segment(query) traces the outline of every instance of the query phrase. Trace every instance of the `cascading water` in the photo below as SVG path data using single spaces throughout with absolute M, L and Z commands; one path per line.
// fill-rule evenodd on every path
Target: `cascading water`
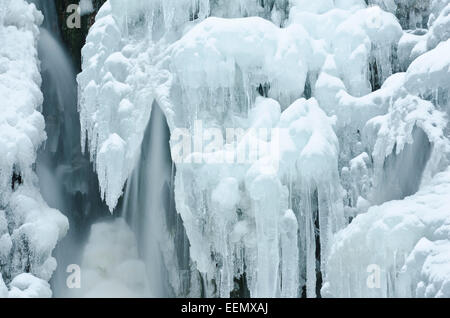
M 181 220 L 176 212 L 175 207 L 173 188 L 174 168 L 171 157 L 169 142 L 169 130 L 165 117 L 157 103 L 153 103 L 150 121 L 145 133 L 139 162 L 127 184 L 122 207 L 122 215 L 127 220 L 137 237 L 139 252 L 146 266 L 149 283 L 153 296 L 162 297 L 173 295 L 177 292 L 187 293 L 187 286 L 189 282 L 189 275 L 183 277 L 183 273 L 189 273 L 189 245 Z M 171 289 L 170 282 L 179 287 L 176 292 Z M 179 277 L 177 273 L 181 273 Z
M 42 89 L 44 96 L 43 113 L 46 121 L 47 143 L 38 154 L 37 171 L 41 186 L 41 193 L 50 206 L 59 209 L 68 217 L 70 224 L 70 231 L 56 249 L 54 254 L 58 262 L 58 267 L 52 279 L 54 296 L 63 297 L 76 295 L 66 287 L 67 267 L 71 264 L 85 264 L 86 255 L 83 254 L 91 225 L 100 219 L 110 220 L 111 216 L 99 193 L 97 177 L 89 161 L 89 154 L 82 154 L 80 142 L 80 124 L 77 109 L 77 87 L 75 70 L 72 62 L 62 44 L 54 2 L 34 0 L 35 5 L 41 10 L 45 18 L 40 34 L 39 47 L 39 56 L 41 61 Z M 169 296 L 182 292 L 187 293 L 190 277 L 188 243 L 181 220 L 176 212 L 173 197 L 173 168 L 170 156 L 169 132 L 165 118 L 156 103 L 153 108 L 149 126 L 143 142 L 142 155 L 133 175 L 127 185 L 121 209 L 123 216 L 129 223 L 137 239 L 139 255 L 144 262 L 150 291 L 137 296 Z M 100 243 L 94 241 L 88 248 L 96 249 Z M 171 286 L 183 286 L 174 291 Z
M 46 123 L 47 142 L 38 153 L 36 169 L 40 184 L 40 190 L 43 197 L 50 206 L 61 211 L 68 217 L 70 225 L 69 233 L 58 246 L 54 253 L 58 263 L 57 269 L 52 279 L 54 297 L 65 296 L 67 291 L 66 280 L 67 275 L 66 269 L 69 264 L 79 264 L 82 245 L 88 233 L 90 225 L 97 218 L 103 216 L 109 216 L 108 210 L 100 199 L 97 178 L 91 167 L 88 156 L 81 153 L 79 115 L 77 111 L 77 93 L 76 74 L 72 61 L 66 52 L 61 42 L 55 5 L 53 1 L 39 0 L 34 0 L 35 5 L 40 9 L 44 16 L 44 22 L 41 28 L 38 50 L 41 63 L 42 89 L 44 96 L 43 113 Z

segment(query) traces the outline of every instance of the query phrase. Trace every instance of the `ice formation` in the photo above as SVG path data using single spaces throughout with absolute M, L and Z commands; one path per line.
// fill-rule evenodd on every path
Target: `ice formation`
M 94 224 L 82 257 L 83 286 L 76 295 L 88 297 L 177 296 L 214 297 L 246 296 L 260 297 L 450 297 L 450 216 L 448 200 L 450 188 L 449 94 L 450 86 L 450 4 L 449 0 L 403 1 L 385 0 L 107 0 L 98 12 L 82 51 L 82 72 L 77 76 L 82 151 L 88 152 L 97 174 L 101 195 L 116 220 Z M 56 211 L 47 207 L 38 190 L 34 166 L 38 147 L 46 140 L 36 45 L 42 16 L 33 6 L 21 1 L 0 0 L 0 52 L 0 91 L 1 95 L 0 140 L 0 177 L 0 296 L 23 297 L 52 296 L 48 282 L 56 265 L 50 253 L 67 229 L 67 220 Z M 81 13 L 92 13 L 92 1 L 80 1 Z M 67 124 L 65 128 L 78 131 L 78 126 Z
M 327 264 L 327 282 L 323 288 L 328 295 L 343 297 L 449 297 L 448 255 L 449 235 L 449 169 L 437 174 L 427 185 L 422 187 L 417 193 L 402 200 L 389 201 L 381 205 L 370 208 L 368 212 L 359 216 L 345 229 L 338 234 Z M 378 264 L 381 270 L 380 287 L 371 289 L 367 288 L 366 281 L 368 276 L 366 271 L 371 264 Z
M 164 111 L 171 134 L 172 156 L 176 164 L 175 201 L 189 239 L 191 260 L 204 279 L 204 295 L 228 297 L 243 280 L 253 297 L 275 297 L 319 296 L 323 279 L 323 294 L 330 296 L 396 295 L 392 288 L 396 276 L 401 275 L 401 291 L 411 296 L 446 296 L 445 273 L 436 278 L 433 265 L 444 257 L 448 236 L 445 231 L 445 194 L 436 189 L 440 174 L 448 165 L 449 146 L 447 132 L 449 69 L 449 1 L 408 2 L 374 1 L 292 1 L 127 1 L 110 0 L 100 9 L 83 50 L 83 71 L 79 76 L 82 133 L 88 144 L 99 175 L 102 192 L 111 210 L 115 207 L 140 153 L 140 145 L 154 103 Z M 439 237 L 424 235 L 433 226 L 417 221 L 423 230 L 407 236 L 410 208 L 415 203 L 419 219 L 436 206 L 443 212 L 435 221 L 442 225 Z M 378 263 L 391 281 L 375 292 L 366 288 L 366 266 Z M 390 231 L 376 232 L 380 212 L 390 228 L 398 229 L 397 241 L 389 240 Z M 429 191 L 438 197 L 420 210 L 420 201 Z M 346 269 L 352 263 L 352 277 L 342 276 L 338 269 Z M 413 290 L 414 283 L 429 289 L 436 288 L 434 293 Z M 241 136 L 229 136 L 227 128 L 241 130 Z M 374 234 L 360 238 L 355 235 L 365 235 L 372 226 Z M 255 129 L 265 129 L 269 134 L 255 134 Z
M 57 264 L 52 252 L 58 242 L 65 234 L 68 228 L 68 221 L 59 211 L 49 208 L 40 195 L 38 181 L 34 171 L 37 149 L 47 138 L 44 128 L 44 119 L 40 112 L 43 100 L 40 89 L 41 79 L 37 54 L 37 42 L 39 35 L 39 27 L 44 17 L 35 7 L 22 0 L 1 0 L 0 5 L 0 85 L 0 156 L 0 296 L 5 296 L 9 293 L 9 297 L 50 297 L 52 293 L 48 283 Z

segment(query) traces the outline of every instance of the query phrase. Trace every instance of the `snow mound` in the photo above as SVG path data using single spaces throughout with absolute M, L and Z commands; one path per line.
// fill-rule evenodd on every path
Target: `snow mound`
M 403 297 L 408 297 L 445 298 L 449 298 L 450 294 L 450 269 L 448 265 L 450 262 L 450 244 L 448 240 L 441 240 L 431 241 L 426 238 L 422 238 L 416 245 L 408 257 L 405 265 L 399 275 L 399 279 L 404 290 L 400 290 L 399 294 Z M 446 233 L 448 238 L 448 223 L 444 226 L 437 230 L 441 233 Z
M 285 94 L 299 97 L 302 95 L 308 70 L 308 61 L 311 55 L 309 45 L 308 36 L 303 28 L 298 25 L 294 25 L 283 29 L 277 27 L 269 21 L 257 17 L 241 19 L 224 19 L 211 17 L 196 26 L 172 46 L 169 53 L 172 57 L 170 69 L 177 74 L 177 78 L 185 89 L 208 88 L 213 91 L 219 88 L 229 88 L 233 86 L 238 69 L 248 81 L 245 85 L 252 87 L 266 82 L 271 84 L 270 96 L 280 98 L 281 91 Z
M 10 288 L 9 297 L 12 298 L 51 298 L 52 294 L 49 284 L 44 280 L 37 278 L 32 275 L 27 273 L 23 273 L 15 277 L 10 284 Z
M 448 92 L 450 88 L 450 84 L 448 80 L 450 73 L 450 39 L 441 43 L 434 49 L 422 55 L 413 61 L 407 71 L 405 85 L 408 90 L 420 94 L 425 94 L 434 93 L 439 88 L 444 89 Z

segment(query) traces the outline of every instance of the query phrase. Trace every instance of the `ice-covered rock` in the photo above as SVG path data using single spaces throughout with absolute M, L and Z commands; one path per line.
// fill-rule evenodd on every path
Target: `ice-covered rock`
M 434 94 L 439 89 L 443 89 L 448 93 L 450 86 L 448 80 L 450 73 L 450 38 L 444 42 L 440 43 L 436 48 L 420 56 L 412 62 L 406 73 L 405 86 L 408 90 L 417 94 Z
M 398 294 L 402 297 L 409 297 L 446 298 L 450 297 L 450 270 L 448 265 L 450 261 L 450 244 L 448 240 L 448 223 L 437 230 L 442 236 L 442 240 L 431 241 L 424 237 L 418 242 L 406 260 L 406 262 L 399 275 L 399 290 Z
M 52 294 L 50 287 L 47 281 L 38 278 L 28 273 L 24 273 L 15 277 L 10 284 L 10 289 L 8 297 L 13 298 L 51 298 Z
M 40 112 L 43 100 L 40 88 L 41 81 L 37 51 L 37 40 L 39 36 L 39 26 L 43 19 L 42 15 L 33 4 L 29 4 L 22 0 L 15 1 L 3 0 L 0 3 L 0 85 L 0 212 L 0 267 L 2 279 L 10 288 L 9 297 L 51 297 L 51 292 L 48 283 L 56 266 L 56 261 L 52 256 L 52 251 L 68 229 L 68 221 L 59 211 L 49 208 L 42 198 L 38 190 L 38 181 L 34 171 L 37 150 L 46 139 L 44 119 Z
M 323 292 L 326 296 L 343 297 L 448 297 L 448 246 L 449 238 L 448 227 L 450 215 L 448 199 L 450 188 L 450 172 L 448 169 L 434 176 L 432 181 L 415 194 L 402 200 L 386 202 L 382 205 L 370 208 L 368 212 L 355 218 L 349 226 L 337 234 L 327 265 L 325 281 Z M 379 275 L 376 279 L 374 286 L 371 275 Z
M 447 122 L 445 114 L 437 110 L 432 103 L 410 95 L 398 99 L 389 110 L 388 114 L 371 119 L 366 125 L 363 134 L 367 144 L 373 144 L 373 150 L 372 155 L 375 175 L 374 186 L 379 189 L 375 196 L 382 195 L 379 190 L 392 199 L 400 199 L 417 191 L 421 183 L 431 179 L 433 175 L 448 166 L 448 156 L 450 149 L 450 144 L 444 133 Z M 380 197 L 372 199 L 376 202 L 380 202 Z
M 338 240 L 358 224 L 380 209 L 371 205 L 405 197 L 406 204 L 418 190 L 422 191 L 448 164 L 447 120 L 445 114 L 448 110 L 447 12 L 445 1 L 427 1 L 425 5 L 415 1 L 369 1 L 381 6 L 368 6 L 363 0 L 317 1 L 242 1 L 131 1 L 109 0 L 100 10 L 83 49 L 83 72 L 78 76 L 83 143 L 87 143 L 98 173 L 102 193 L 112 212 L 116 206 L 125 184 L 137 162 L 152 106 L 157 104 L 165 114 L 171 134 L 172 157 L 176 165 L 175 190 L 176 208 L 182 219 L 190 244 L 190 255 L 193 265 L 202 275 L 205 295 L 228 297 L 243 280 L 252 297 L 301 296 L 303 286 L 307 297 L 318 296 L 322 277 L 326 277 L 325 295 L 353 295 L 349 288 L 366 282 L 364 276 L 338 278 L 330 264 L 344 268 L 351 258 Z M 389 241 L 358 237 L 364 255 L 384 255 L 391 252 Z M 345 227 L 345 216 L 354 221 L 342 232 L 334 234 Z M 398 19 L 402 12 L 409 12 L 409 19 Z M 386 283 L 380 295 L 388 296 Z M 415 239 L 404 249 L 410 252 Z M 357 271 L 367 269 L 357 262 Z

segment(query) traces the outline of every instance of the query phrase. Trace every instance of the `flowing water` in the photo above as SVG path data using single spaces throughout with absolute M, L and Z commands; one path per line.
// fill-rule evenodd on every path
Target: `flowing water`
M 52 279 L 52 289 L 55 297 L 67 297 L 72 295 L 66 284 L 66 267 L 71 264 L 82 264 L 83 247 L 88 238 L 91 225 L 100 221 L 107 221 L 112 218 L 105 204 L 101 201 L 97 178 L 89 161 L 89 154 L 82 154 L 80 143 L 80 125 L 77 107 L 77 91 L 76 74 L 73 62 L 64 47 L 58 25 L 58 19 L 54 2 L 45 0 L 32 0 L 44 15 L 45 20 L 42 26 L 39 44 L 39 56 L 41 61 L 42 89 L 44 96 L 43 112 L 45 119 L 48 138 L 45 145 L 39 152 L 36 170 L 39 177 L 41 192 L 48 205 L 60 210 L 68 217 L 70 225 L 69 233 L 57 246 L 54 255 L 58 262 L 58 267 Z M 113 215 L 124 217 L 135 234 L 138 244 L 139 255 L 145 264 L 151 295 L 162 297 L 189 292 L 189 245 L 182 222 L 175 209 L 173 186 L 174 169 L 170 155 L 169 138 L 169 130 L 163 113 L 155 102 L 153 106 L 151 119 L 144 137 L 141 157 L 128 182 L 121 203 Z M 175 285 L 180 285 L 175 292 L 168 281 Z
M 58 19 L 54 2 L 45 0 L 33 0 L 37 7 L 44 15 L 44 22 L 41 28 L 38 50 L 41 62 L 42 90 L 44 96 L 43 113 L 46 123 L 46 131 L 48 138 L 44 147 L 39 151 L 36 169 L 40 182 L 40 189 L 43 196 L 49 206 L 60 210 L 68 217 L 70 224 L 69 232 L 63 241 L 59 243 L 55 251 L 54 255 L 58 262 L 58 267 L 51 282 L 55 297 L 65 296 L 67 291 L 66 284 L 66 269 L 69 264 L 79 264 L 83 244 L 86 239 L 90 225 L 96 219 L 109 215 L 106 206 L 100 199 L 97 178 L 91 166 L 88 155 L 81 154 L 79 115 L 77 111 L 77 94 L 76 73 L 71 59 L 63 46 L 58 26 Z
M 145 264 L 150 287 L 154 296 L 165 297 L 171 294 L 170 288 L 167 284 L 169 274 L 164 262 L 164 257 L 167 257 L 169 261 L 175 258 L 174 236 L 168 234 L 180 231 L 177 226 L 180 222 L 176 213 L 173 197 L 173 168 L 169 145 L 169 130 L 164 115 L 158 105 L 153 103 L 151 118 L 145 133 L 139 162 L 127 184 L 122 209 L 123 217 L 127 220 L 136 236 L 141 257 Z M 178 248 L 182 250 L 187 249 L 187 241 L 180 237 Z

